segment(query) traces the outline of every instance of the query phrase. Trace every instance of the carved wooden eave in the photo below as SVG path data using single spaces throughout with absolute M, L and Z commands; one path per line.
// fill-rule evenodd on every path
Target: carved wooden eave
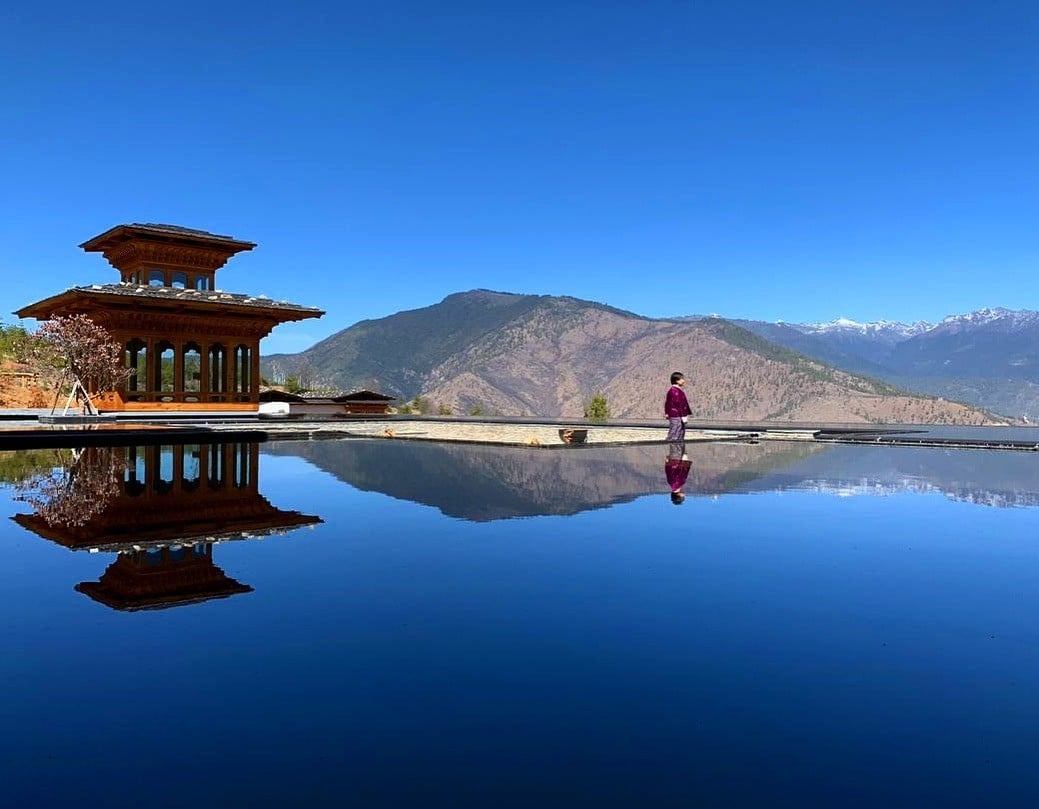
M 18 317 L 45 320 L 58 316 L 84 314 L 110 331 L 137 330 L 148 333 L 187 334 L 200 332 L 262 338 L 280 323 L 319 317 L 325 312 L 314 308 L 264 301 L 246 296 L 212 292 L 201 293 L 168 291 L 160 293 L 145 288 L 138 294 L 132 285 L 111 285 L 107 287 L 86 287 L 74 288 L 22 308 L 15 313 Z
M 253 587 L 238 582 L 213 563 L 210 557 L 157 564 L 142 564 L 137 554 L 119 556 L 106 570 L 97 582 L 81 582 L 75 586 L 75 590 L 106 606 L 121 611 L 157 610 L 221 599 L 253 591 Z
M 85 252 L 99 252 L 118 270 L 133 270 L 153 265 L 158 266 L 215 272 L 237 253 L 253 249 L 257 244 L 203 231 L 167 225 L 126 224 L 117 226 L 79 245 Z
M 229 258 L 233 256 L 234 252 L 196 247 L 145 242 L 133 242 L 113 246 L 103 251 L 103 255 L 114 268 L 121 270 L 134 270 L 154 266 L 177 269 L 214 271 L 224 266 Z
M 275 508 L 261 495 L 253 495 L 266 507 L 258 510 L 241 501 L 230 501 L 226 504 L 199 502 L 189 496 L 173 497 L 176 508 L 160 509 L 154 498 L 139 502 L 135 499 L 128 504 L 133 508 L 111 507 L 85 525 L 76 527 L 52 526 L 37 514 L 19 514 L 12 517 L 19 525 L 41 537 L 73 550 L 96 549 L 108 552 L 125 552 L 174 544 L 215 543 L 284 534 L 305 526 L 323 523 L 320 517 Z M 146 519 L 142 512 L 156 512 Z

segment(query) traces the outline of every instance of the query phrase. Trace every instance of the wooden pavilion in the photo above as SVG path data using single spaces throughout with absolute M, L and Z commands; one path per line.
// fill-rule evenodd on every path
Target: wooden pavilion
M 216 287 L 216 272 L 236 253 L 252 250 L 256 245 L 227 236 L 166 224 L 121 224 L 79 245 L 85 252 L 100 252 L 120 274 L 120 283 L 77 287 L 19 309 L 15 314 L 40 320 L 83 313 L 110 332 L 124 348 L 125 366 L 132 371 L 120 389 L 97 396 L 94 403 L 102 411 L 257 411 L 259 402 L 259 343 L 277 324 L 322 316 L 323 310 L 257 296 L 225 292 Z
M 114 609 L 131 611 L 172 607 L 251 592 L 253 588 L 228 576 L 212 561 L 215 544 L 287 533 L 322 522 L 320 517 L 274 507 L 259 491 L 259 448 L 254 442 L 85 448 L 67 475 L 71 488 L 60 493 L 66 504 L 53 503 L 32 514 L 16 514 L 13 521 L 37 535 L 75 551 L 113 552 L 118 555 L 96 582 L 81 582 L 76 590 Z

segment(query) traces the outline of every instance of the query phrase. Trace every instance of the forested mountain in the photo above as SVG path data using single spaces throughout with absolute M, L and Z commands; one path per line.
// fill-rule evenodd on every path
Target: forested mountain
M 818 422 L 885 422 L 984 423 L 988 417 L 980 411 L 951 402 L 907 394 L 890 385 L 834 367 L 779 346 L 725 319 L 654 320 L 593 302 L 566 297 L 520 295 L 478 290 L 452 295 L 437 305 L 355 324 L 298 355 L 277 355 L 264 358 L 261 369 L 270 380 L 290 376 L 342 390 L 373 388 L 408 401 L 419 394 L 455 413 L 483 412 L 522 416 L 579 416 L 594 393 L 604 393 L 614 417 L 658 418 L 670 371 L 683 370 L 689 378 L 688 394 L 696 417 L 720 419 L 783 419 Z

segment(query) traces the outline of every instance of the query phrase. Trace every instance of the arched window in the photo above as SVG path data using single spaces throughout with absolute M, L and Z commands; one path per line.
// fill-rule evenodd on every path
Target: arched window
M 173 345 L 168 342 L 161 342 L 156 346 L 157 360 L 155 368 L 154 390 L 162 392 L 173 392 L 175 376 L 175 353 Z
M 250 484 L 252 476 L 252 460 L 249 445 L 241 443 L 232 445 L 233 486 L 236 488 L 247 488 Z
M 209 281 L 208 277 L 204 276 L 199 276 L 195 278 L 194 285 L 194 289 L 201 291 L 205 291 L 210 289 Z
M 184 345 L 182 355 L 182 379 L 181 390 L 188 392 L 199 392 L 201 388 L 201 349 L 196 343 L 190 342 Z
M 154 483 L 154 489 L 157 493 L 164 494 L 170 492 L 173 488 L 175 477 L 175 465 L 174 461 L 175 449 L 174 445 L 161 445 L 155 448 L 158 454 L 157 474 Z
M 244 345 L 240 345 L 236 347 L 234 355 L 234 390 L 236 393 L 247 394 L 250 392 L 250 387 L 251 351 L 249 346 Z
M 207 480 L 208 486 L 212 489 L 218 489 L 223 488 L 225 482 L 224 473 L 225 456 L 227 444 L 211 444 L 209 448 L 207 463 Z
M 127 495 L 134 497 L 138 496 L 144 492 L 147 479 L 146 447 L 129 446 L 126 452 L 126 463 L 124 469 L 124 489 Z
M 135 337 L 125 345 L 124 365 L 130 372 L 125 383 L 125 391 L 130 392 L 135 392 L 147 390 L 147 345 L 141 340 Z
M 183 289 L 187 287 L 188 279 L 187 273 L 183 272 L 173 272 L 171 286 L 175 288 Z
M 212 344 L 209 349 L 209 389 L 210 393 L 222 393 L 226 392 L 226 377 L 227 351 L 224 346 L 217 344 Z
M 183 491 L 193 491 L 198 488 L 201 477 L 201 446 L 197 444 L 185 444 L 183 448 L 182 475 L 181 486 Z
M 165 272 L 158 269 L 152 269 L 148 271 L 148 285 L 161 287 L 166 286 Z

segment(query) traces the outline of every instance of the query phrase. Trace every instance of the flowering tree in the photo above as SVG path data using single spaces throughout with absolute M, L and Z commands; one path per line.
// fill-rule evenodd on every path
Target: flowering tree
M 96 324 L 86 315 L 57 316 L 42 323 L 37 331 L 25 342 L 24 359 L 47 385 L 59 391 L 69 390 L 69 399 L 66 410 L 74 399 L 83 406 L 85 412 L 97 414 L 90 397 L 94 394 L 113 390 L 129 375 L 122 362 L 122 349 L 107 330 Z
M 26 503 L 51 526 L 77 527 L 85 524 L 104 510 L 121 491 L 121 475 L 125 466 L 125 450 L 111 447 L 92 447 L 83 449 L 55 450 L 54 466 L 46 471 L 37 471 L 15 484 L 15 499 Z

